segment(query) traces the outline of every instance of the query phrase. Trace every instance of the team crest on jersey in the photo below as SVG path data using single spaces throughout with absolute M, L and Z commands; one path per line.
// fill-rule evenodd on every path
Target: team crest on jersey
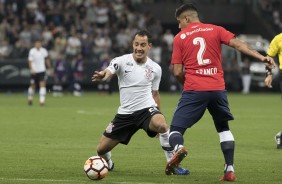
M 105 133 L 111 133 L 114 126 L 113 122 L 110 122 L 105 131 L 107 132 Z
M 147 65 L 145 67 L 145 71 L 146 75 L 145 73 L 145 78 L 148 80 L 152 80 L 153 78 L 153 69 Z

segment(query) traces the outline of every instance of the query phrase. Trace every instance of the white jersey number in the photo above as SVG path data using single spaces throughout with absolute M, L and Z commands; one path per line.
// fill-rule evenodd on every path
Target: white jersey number
M 205 39 L 201 37 L 197 37 L 193 39 L 193 44 L 195 45 L 199 45 L 200 43 L 200 48 L 197 54 L 197 58 L 198 62 L 199 65 L 203 65 L 210 64 L 211 62 L 211 60 L 209 59 L 203 59 L 203 55 L 206 49 L 206 46 Z

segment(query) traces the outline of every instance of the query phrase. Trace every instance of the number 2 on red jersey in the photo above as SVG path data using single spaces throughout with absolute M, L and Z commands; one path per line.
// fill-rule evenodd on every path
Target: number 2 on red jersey
M 206 49 L 206 43 L 204 38 L 200 37 L 197 37 L 193 39 L 193 44 L 196 45 L 200 45 L 199 52 L 198 50 L 197 57 L 198 63 L 199 65 L 203 65 L 210 64 L 211 62 L 211 60 L 209 59 L 203 59 L 203 56 Z

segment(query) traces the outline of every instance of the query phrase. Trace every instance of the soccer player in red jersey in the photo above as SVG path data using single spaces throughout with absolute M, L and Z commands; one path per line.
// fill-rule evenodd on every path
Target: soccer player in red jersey
M 222 67 L 221 44 L 225 44 L 238 50 L 243 53 L 258 59 L 264 63 L 268 68 L 274 68 L 274 62 L 272 58 L 260 54 L 246 44 L 236 39 L 235 35 L 222 27 L 210 24 L 205 24 L 200 22 L 197 8 L 192 4 L 184 4 L 177 9 L 175 15 L 181 30 L 174 38 L 172 59 L 171 63 L 173 66 L 173 72 L 178 81 L 184 86 L 182 94 L 172 120 L 170 131 L 169 142 L 176 152 L 172 159 L 166 165 L 165 173 L 168 175 L 172 174 L 174 170 L 187 155 L 187 150 L 183 145 L 184 141 L 183 136 L 187 128 L 191 127 L 201 119 L 207 108 L 213 119 L 214 124 L 219 136 L 221 148 L 225 161 L 224 176 L 219 180 L 224 181 L 235 181 L 234 168 L 234 139 L 229 127 L 228 121 L 234 119 L 230 111 L 225 88 L 224 75 Z

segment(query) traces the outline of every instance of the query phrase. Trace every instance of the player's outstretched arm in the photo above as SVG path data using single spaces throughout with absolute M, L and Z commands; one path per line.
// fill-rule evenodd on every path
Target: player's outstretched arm
M 160 96 L 159 91 L 152 91 L 152 94 L 155 101 L 159 109 L 160 109 Z
M 105 81 L 111 77 L 112 75 L 112 73 L 107 69 L 106 69 L 102 71 L 95 71 L 92 77 L 91 78 L 93 82 L 98 81 Z
M 272 58 L 268 56 L 264 56 L 262 55 L 250 46 L 244 42 L 241 41 L 234 37 L 229 41 L 228 45 L 243 53 L 252 57 L 256 58 L 264 63 L 265 65 L 266 66 L 271 69 L 275 68 L 275 64 L 273 58 Z

